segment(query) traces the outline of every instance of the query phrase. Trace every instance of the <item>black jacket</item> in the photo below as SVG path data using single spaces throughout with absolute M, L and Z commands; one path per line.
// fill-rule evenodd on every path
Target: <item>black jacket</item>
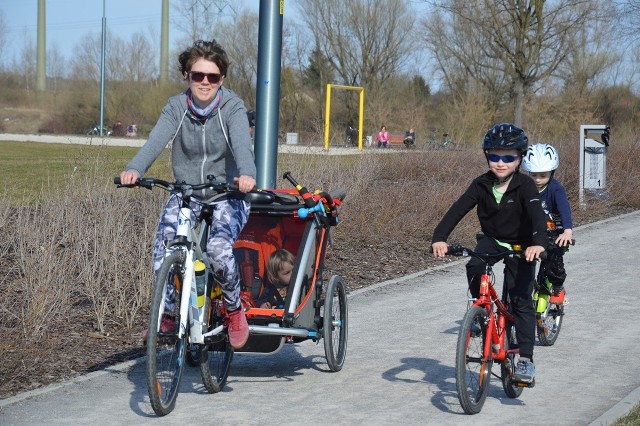
M 547 243 L 546 230 L 546 219 L 541 205 L 539 193 L 532 179 L 518 172 L 514 173 L 499 205 L 493 194 L 493 187 L 497 179 L 492 172 L 488 171 L 474 180 L 465 192 L 449 209 L 435 229 L 432 242 L 445 242 L 450 234 L 462 218 L 472 209 L 477 206 L 477 214 L 482 231 L 485 235 L 509 244 L 520 244 L 524 246 L 539 245 L 546 247 Z

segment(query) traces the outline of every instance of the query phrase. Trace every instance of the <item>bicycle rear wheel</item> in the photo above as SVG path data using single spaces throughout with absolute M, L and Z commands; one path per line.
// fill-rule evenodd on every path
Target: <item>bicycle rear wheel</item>
M 323 333 L 325 354 L 330 370 L 335 372 L 340 371 L 344 363 L 346 355 L 348 332 L 348 317 L 346 293 L 344 284 L 339 276 L 332 276 L 328 284 L 325 295 L 323 318 Z
M 484 352 L 485 342 L 487 338 L 488 314 L 485 308 L 478 306 L 472 306 L 465 315 L 459 331 L 456 353 L 456 387 L 460 403 L 465 413 L 470 414 L 476 414 L 480 412 L 486 399 L 493 361 L 490 355 L 485 356 Z
M 200 353 L 200 370 L 203 383 L 209 393 L 216 393 L 221 391 L 225 384 L 229 374 L 231 364 L 233 357 L 234 351 L 229 341 L 227 332 L 223 332 L 211 337 L 212 341 L 203 346 Z M 224 316 L 222 308 L 223 300 L 220 298 L 211 300 L 209 330 L 211 330 L 223 324 Z
M 151 404 L 156 414 L 162 416 L 171 412 L 174 408 L 184 368 L 187 342 L 186 333 L 182 338 L 178 338 L 179 309 L 183 279 L 181 257 L 179 253 L 173 253 L 165 258 L 158 272 L 152 299 L 147 342 L 147 356 L 146 375 L 149 395 Z M 168 287 L 175 288 L 175 301 L 173 309 L 166 311 L 165 306 L 165 295 Z
M 564 305 L 550 303 L 544 313 L 538 314 L 537 321 L 537 335 L 542 346 L 552 346 L 556 341 L 559 335 L 561 329 L 564 313 Z

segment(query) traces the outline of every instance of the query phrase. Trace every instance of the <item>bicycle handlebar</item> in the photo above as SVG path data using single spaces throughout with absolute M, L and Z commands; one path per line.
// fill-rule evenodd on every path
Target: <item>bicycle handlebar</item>
M 238 186 L 224 182 L 217 181 L 212 178 L 209 178 L 208 182 L 199 184 L 188 184 L 185 182 L 169 182 L 161 179 L 151 178 L 138 178 L 134 184 L 122 185 L 120 177 L 114 177 L 114 184 L 120 187 L 143 187 L 151 190 L 155 185 L 170 192 L 178 192 L 191 195 L 190 192 L 205 189 L 210 189 L 220 194 L 225 193 L 240 192 Z
M 510 256 L 519 257 L 524 257 L 524 250 L 520 249 L 512 250 L 505 249 L 504 251 L 496 253 L 485 253 L 477 252 L 471 249 L 458 244 L 451 244 L 445 254 L 446 255 L 465 257 L 475 257 L 485 261 L 498 261 Z M 548 252 L 544 251 L 539 256 L 540 260 L 545 260 Z

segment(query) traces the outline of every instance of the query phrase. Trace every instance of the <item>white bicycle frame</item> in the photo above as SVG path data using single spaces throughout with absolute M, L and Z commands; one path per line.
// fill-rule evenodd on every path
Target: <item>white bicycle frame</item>
M 202 307 L 198 306 L 197 288 L 194 284 L 195 278 L 194 260 L 199 259 L 205 263 L 207 271 L 211 271 L 211 265 L 208 257 L 202 250 L 199 243 L 207 226 L 200 225 L 197 233 L 192 225 L 191 216 L 191 209 L 187 207 L 181 207 L 178 217 L 178 225 L 176 231 L 176 239 L 186 239 L 187 243 L 170 246 L 166 250 L 165 255 L 178 251 L 184 251 L 182 290 L 180 304 L 180 322 L 177 337 L 182 338 L 186 332 L 188 323 L 189 329 L 189 344 L 204 344 L 205 337 L 219 334 L 223 329 L 222 325 L 208 332 L 203 333 L 207 326 L 210 299 L 209 295 L 205 295 L 205 302 Z M 160 308 L 160 313 L 164 313 L 164 300 Z M 167 283 L 164 283 L 165 289 L 165 295 Z

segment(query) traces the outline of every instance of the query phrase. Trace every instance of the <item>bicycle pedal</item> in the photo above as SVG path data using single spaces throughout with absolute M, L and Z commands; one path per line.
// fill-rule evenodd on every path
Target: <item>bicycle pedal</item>
M 526 382 L 514 382 L 514 383 L 517 387 L 521 387 L 532 388 L 535 386 L 535 377 L 530 383 Z

